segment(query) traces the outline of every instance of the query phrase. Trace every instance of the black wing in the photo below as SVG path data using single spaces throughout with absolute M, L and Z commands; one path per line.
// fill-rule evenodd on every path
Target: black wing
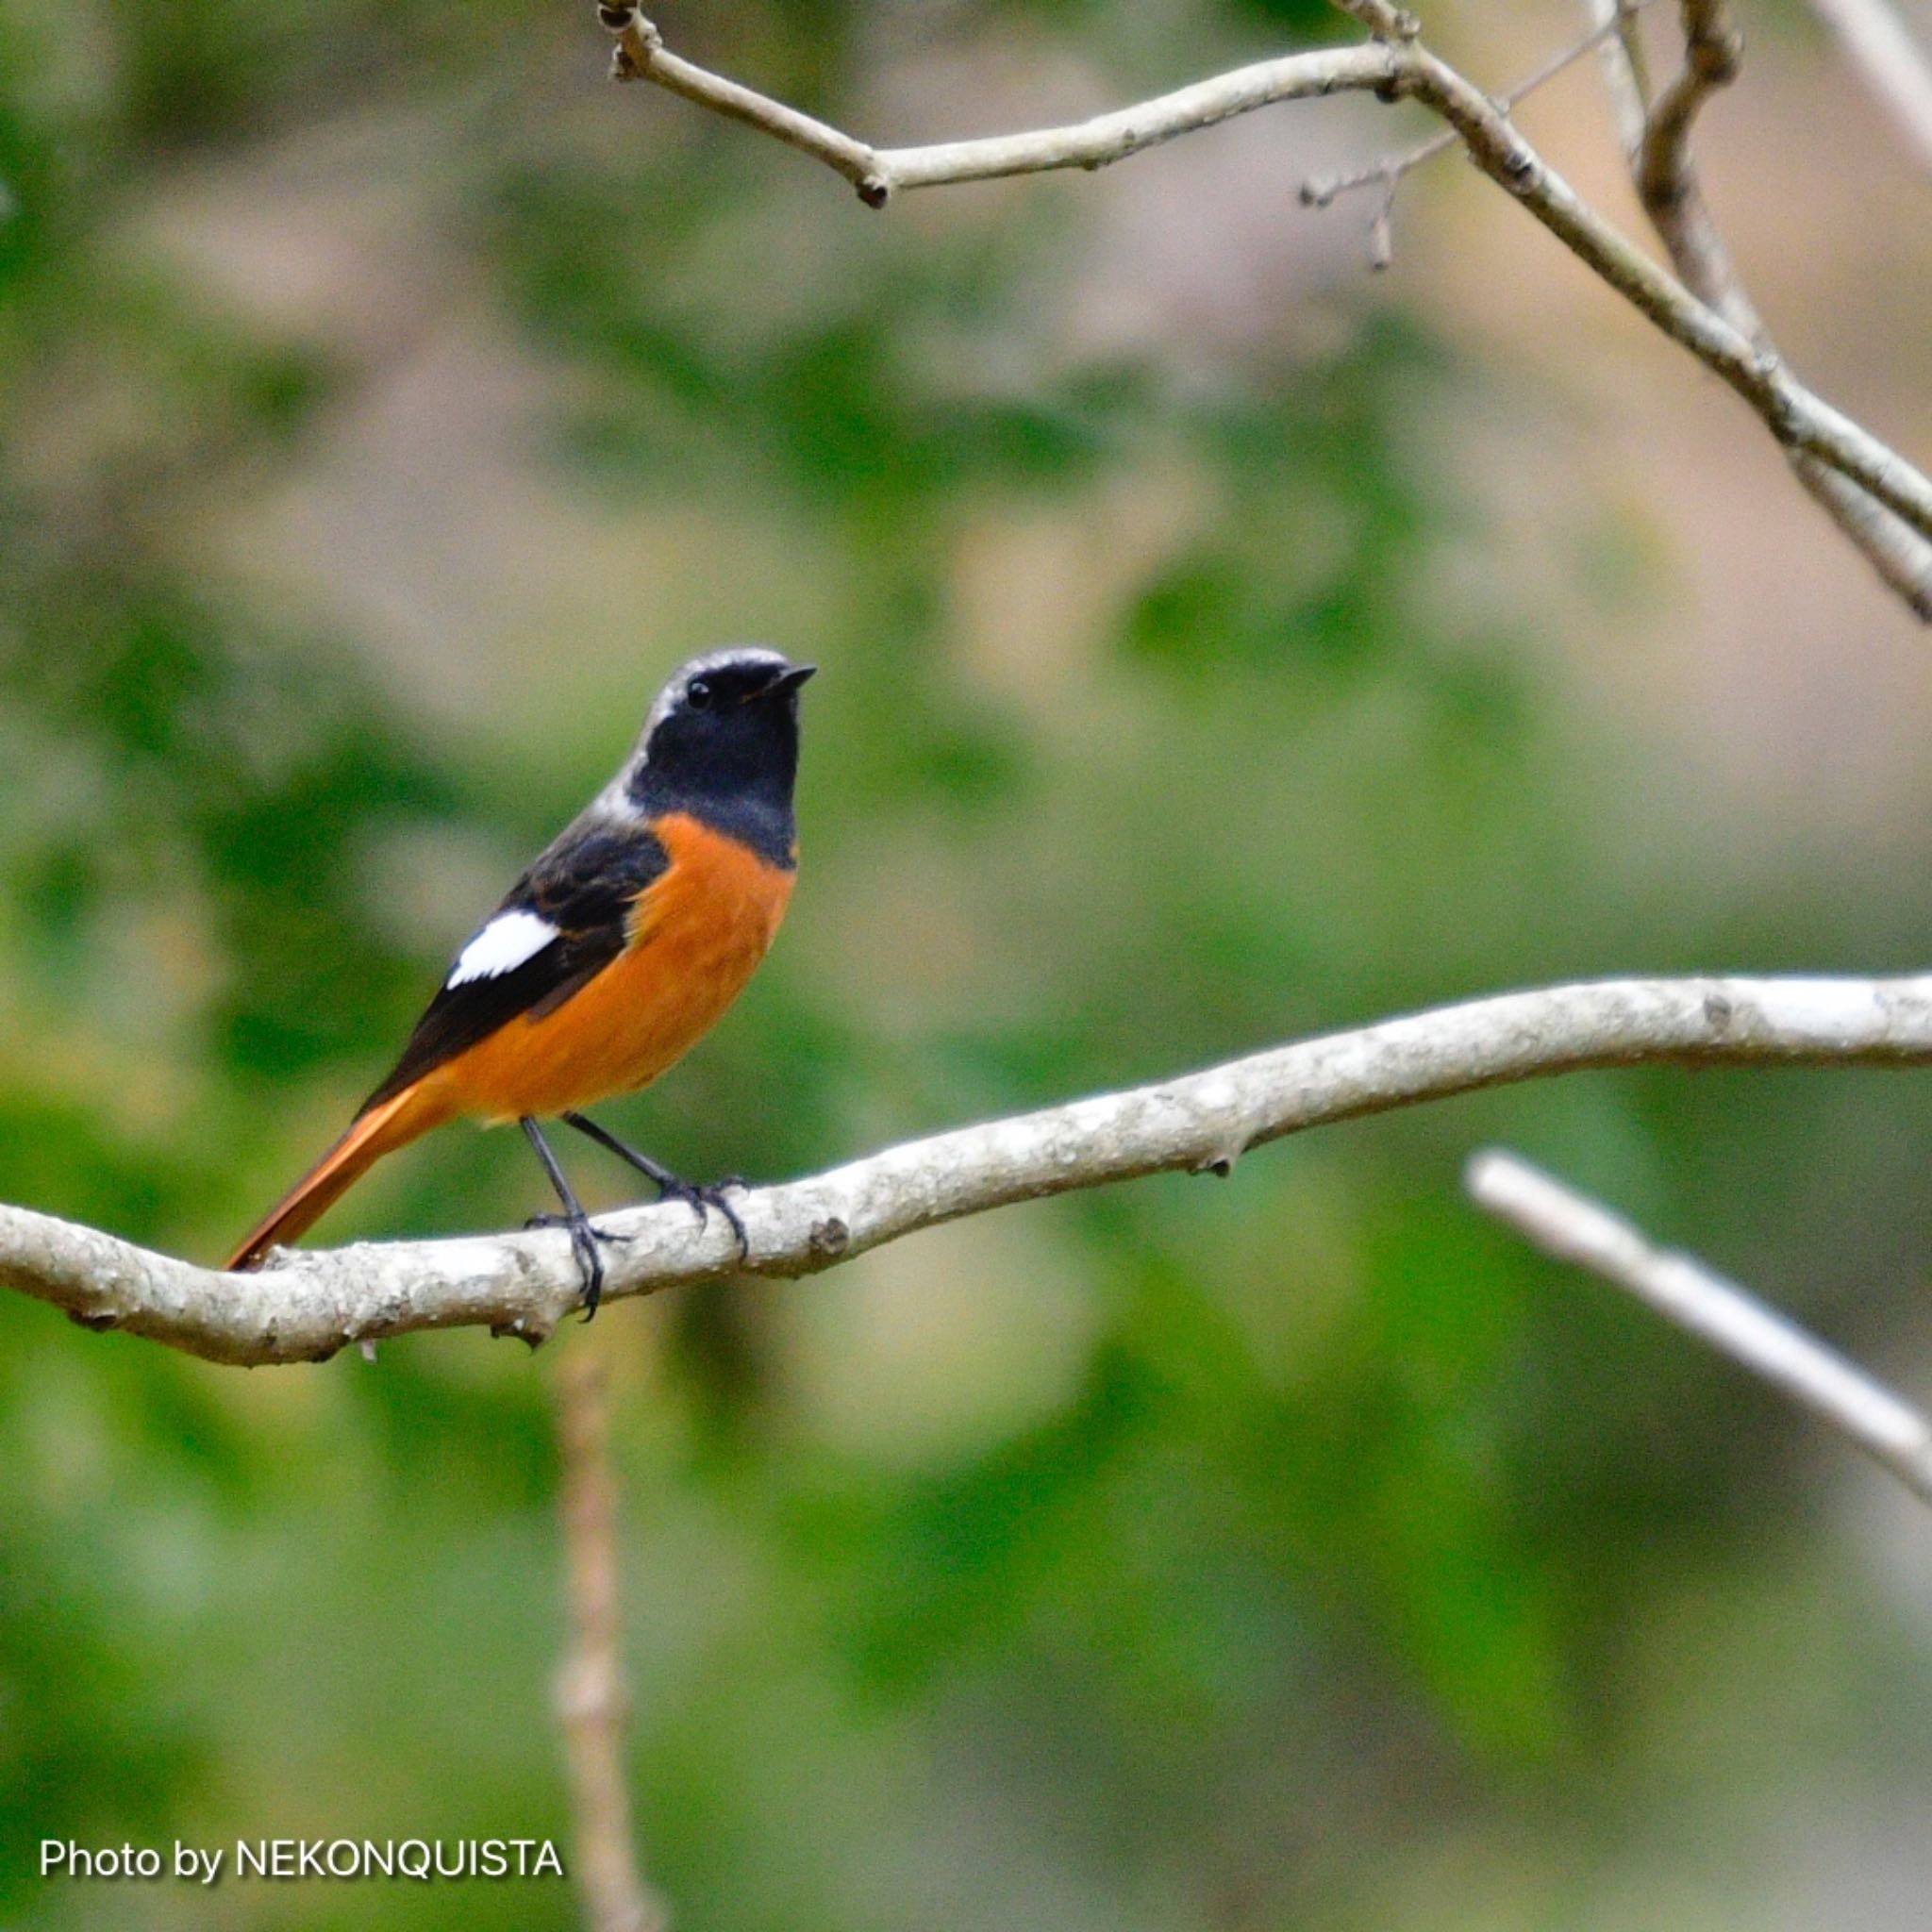
M 646 828 L 594 823 L 567 829 L 516 883 L 491 918 L 522 910 L 534 913 L 556 927 L 558 936 L 512 969 L 442 987 L 420 1019 L 392 1071 L 363 1105 L 363 1112 L 400 1092 L 438 1066 L 487 1038 L 517 1016 L 552 1011 L 619 956 L 625 943 L 628 915 L 636 898 L 669 868 L 665 848 Z

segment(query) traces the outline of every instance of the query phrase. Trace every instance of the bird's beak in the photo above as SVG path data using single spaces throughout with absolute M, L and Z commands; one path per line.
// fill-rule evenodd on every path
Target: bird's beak
M 748 694 L 748 698 L 763 699 L 795 691 L 815 674 L 818 668 L 815 664 L 807 663 L 789 667 L 774 675 L 770 682 Z

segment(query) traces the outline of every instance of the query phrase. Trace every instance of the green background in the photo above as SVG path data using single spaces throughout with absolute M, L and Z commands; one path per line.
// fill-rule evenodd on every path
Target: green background
M 144 8 L 8 3 L 0 57 L 0 1196 L 211 1258 L 340 1127 L 491 896 L 615 765 L 670 666 L 726 638 L 756 637 L 824 667 L 807 697 L 803 880 L 782 942 L 727 1024 L 673 1078 L 606 1117 L 687 1173 L 785 1176 L 908 1136 L 1501 986 L 1636 970 L 1908 970 L 1923 958 L 1932 838 L 1903 806 L 1855 850 L 1720 799 L 1697 751 L 1585 694 L 1567 660 L 1678 623 L 1685 568 L 1660 518 L 1595 498 L 1541 566 L 1574 590 L 1559 625 L 1452 425 L 1528 421 L 1557 454 L 1589 425 L 1403 281 L 1347 272 L 1242 336 L 1064 326 L 1089 235 L 1129 172 L 863 209 L 829 175 L 651 90 L 608 90 L 589 8 L 160 0 Z M 559 1886 L 63 1887 L 34 1874 L 37 1842 L 566 1833 L 549 1684 L 561 1636 L 548 1383 L 560 1350 L 600 1348 L 613 1367 L 641 1848 L 681 1928 L 1474 1928 L 1907 1924 L 1932 1757 L 1923 1523 L 1872 1473 L 1731 1370 L 1481 1222 L 1457 1192 L 1466 1153 L 1504 1141 L 1693 1246 L 1907 1382 L 1924 1354 L 1928 1088 L 1917 1075 L 1597 1074 L 1330 1130 L 1253 1155 L 1228 1182 L 1163 1178 L 936 1231 L 823 1278 L 626 1303 L 536 1357 L 476 1333 L 412 1338 L 314 1369 L 221 1371 L 9 1301 L 0 1324 L 0 1924 L 564 1926 L 576 1906 Z M 1086 61 L 1100 92 L 1000 95 L 988 115 L 1080 110 L 1333 30 L 1308 3 L 862 8 L 815 0 L 667 19 L 678 44 L 805 104 L 868 125 L 883 72 L 934 45 L 1048 75 Z M 503 1226 L 545 1205 L 519 1140 L 453 1129 L 387 1164 L 325 1226 L 330 1238 Z M 1838 641 L 1849 676 L 1888 611 L 1874 596 Z M 589 1148 L 572 1169 L 600 1202 L 625 1189 Z M 491 381 L 487 434 L 445 434 Z M 1756 430 L 1714 405 L 1733 462 Z

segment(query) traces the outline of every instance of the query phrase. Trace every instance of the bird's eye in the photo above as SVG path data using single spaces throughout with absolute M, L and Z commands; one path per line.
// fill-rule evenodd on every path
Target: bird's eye
M 686 695 L 688 705 L 694 710 L 703 710 L 708 708 L 712 702 L 714 693 L 711 685 L 704 678 L 694 678 L 688 684 Z

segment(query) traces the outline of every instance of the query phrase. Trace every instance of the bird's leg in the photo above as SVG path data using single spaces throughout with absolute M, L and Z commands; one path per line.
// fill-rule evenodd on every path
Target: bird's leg
M 738 1177 L 707 1187 L 687 1182 L 649 1157 L 634 1149 L 579 1112 L 565 1112 L 559 1116 L 563 1122 L 620 1158 L 658 1187 L 660 1199 L 675 1198 L 690 1204 L 703 1225 L 708 1208 L 716 1208 L 732 1230 L 742 1258 L 749 1258 L 750 1243 L 741 1219 L 724 1194 L 727 1187 L 744 1185 Z
M 621 1241 L 628 1238 L 597 1230 L 575 1195 L 554 1154 L 534 1118 L 525 1115 L 519 1122 L 566 1210 L 560 1215 L 535 1215 L 526 1224 L 531 1227 L 566 1227 L 570 1233 L 572 1247 L 585 1278 L 585 1321 L 593 1319 L 601 1299 L 605 1273 L 597 1244 L 603 1241 Z

